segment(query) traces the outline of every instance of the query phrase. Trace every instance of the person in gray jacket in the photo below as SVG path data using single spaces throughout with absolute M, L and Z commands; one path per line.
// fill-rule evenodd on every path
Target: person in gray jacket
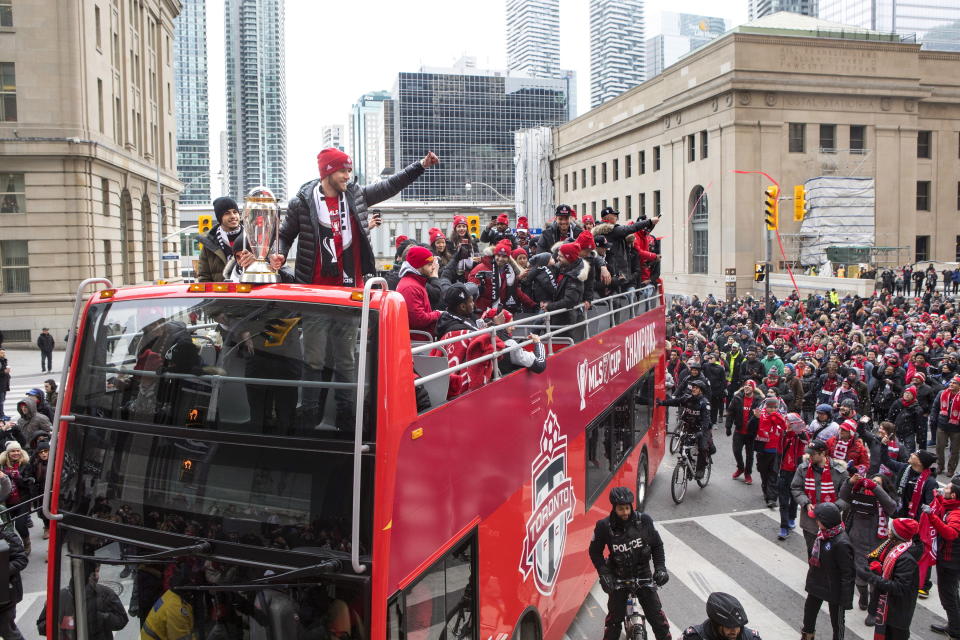
M 810 553 L 819 529 L 813 512 L 816 505 L 826 502 L 835 502 L 842 512 L 850 505 L 839 496 L 840 488 L 850 478 L 845 464 L 829 458 L 826 443 L 820 440 L 813 439 L 807 448 L 808 459 L 799 465 L 791 485 L 791 491 L 800 511 L 800 526 L 803 531 L 808 553 Z

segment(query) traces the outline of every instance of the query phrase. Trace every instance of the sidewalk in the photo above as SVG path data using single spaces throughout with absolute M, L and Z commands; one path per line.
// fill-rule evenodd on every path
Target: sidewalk
M 41 360 L 39 348 L 6 348 L 8 366 L 11 370 L 11 385 L 16 384 L 18 379 L 33 378 L 50 375 L 41 372 Z M 61 373 L 65 350 L 55 350 L 52 355 L 53 370 L 52 374 L 58 375 Z

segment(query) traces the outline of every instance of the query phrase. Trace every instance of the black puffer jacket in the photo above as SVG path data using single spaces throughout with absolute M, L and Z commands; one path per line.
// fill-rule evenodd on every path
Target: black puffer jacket
M 537 248 L 537 252 L 551 252 L 554 245 L 558 242 L 571 242 L 576 239 L 582 231 L 581 227 L 571 221 L 570 225 L 571 231 L 568 236 L 562 236 L 557 223 L 555 222 L 545 228 L 544 229 L 538 241 Z
M 295 272 L 295 278 L 298 283 L 312 284 L 317 256 L 318 240 L 321 236 L 317 205 L 314 201 L 313 192 L 318 180 L 314 180 L 302 185 L 296 196 L 290 200 L 287 212 L 281 224 L 279 253 L 286 257 L 295 239 L 299 238 Z M 357 223 L 360 230 L 359 238 L 355 238 L 360 254 L 362 275 L 376 272 L 372 248 L 369 241 L 368 218 L 368 208 L 395 195 L 422 175 L 425 170 L 420 162 L 415 162 L 390 178 L 365 187 L 350 182 L 346 192 L 349 208 Z
M 562 309 L 572 309 L 568 312 L 551 316 L 551 324 L 557 325 L 572 324 L 579 320 L 582 312 L 572 310 L 575 306 L 581 304 L 584 298 L 584 287 L 590 271 L 590 265 L 583 260 L 578 258 L 576 262 L 561 267 L 556 276 L 557 288 L 552 302 L 548 302 L 546 310 L 551 311 Z
M 654 570 L 666 570 L 664 545 L 650 516 L 646 514 L 634 511 L 629 518 L 625 521 L 612 512 L 610 516 L 597 522 L 589 548 L 589 556 L 599 574 L 611 574 L 620 579 L 638 578 L 647 579 L 652 576 L 650 565 L 652 560 Z M 604 554 L 605 548 L 609 554 L 605 559 Z
M 23 588 L 20 574 L 28 566 L 28 557 L 25 552 L 20 536 L 15 532 L 12 526 L 0 530 L 0 535 L 7 543 L 9 547 L 9 594 L 11 599 L 9 603 L 0 603 L 0 606 L 19 603 L 23 598 Z

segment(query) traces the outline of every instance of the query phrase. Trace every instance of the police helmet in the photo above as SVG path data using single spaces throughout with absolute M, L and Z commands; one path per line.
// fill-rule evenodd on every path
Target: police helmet
M 622 505 L 629 505 L 633 506 L 634 500 L 634 494 L 628 487 L 621 486 L 611 488 L 609 495 L 609 499 L 612 506 Z
M 694 380 L 690 382 L 690 387 L 698 387 L 702 392 L 706 392 L 707 388 L 707 383 L 702 380 Z
M 712 623 L 728 628 L 733 628 L 742 627 L 747 624 L 748 620 L 745 612 L 740 602 L 733 596 L 729 594 L 721 592 L 714 592 L 709 595 L 706 606 L 706 612 L 709 619 Z

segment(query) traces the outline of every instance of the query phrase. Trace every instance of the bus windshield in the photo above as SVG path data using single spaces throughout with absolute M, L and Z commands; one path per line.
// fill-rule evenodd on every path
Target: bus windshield
M 71 410 L 76 415 L 149 424 L 278 436 L 352 439 L 355 430 L 358 345 L 360 309 L 313 303 L 237 298 L 159 298 L 94 304 L 90 308 L 74 385 Z M 376 321 L 371 319 L 371 338 L 366 346 L 368 359 L 363 430 L 365 440 L 373 440 L 372 388 L 376 367 Z

